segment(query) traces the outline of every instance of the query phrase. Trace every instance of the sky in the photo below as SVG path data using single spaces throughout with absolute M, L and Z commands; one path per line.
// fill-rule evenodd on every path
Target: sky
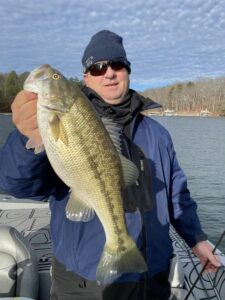
M 58 69 L 67 77 L 73 77 L 82 78 L 82 69 L 81 60 L 83 52 L 92 35 L 101 30 L 107 29 L 115 32 L 123 37 L 123 41 L 132 70 L 130 78 L 132 88 L 142 91 L 148 88 L 154 88 L 191 80 L 197 80 L 201 78 L 216 78 L 225 75 L 225 0 L 133 0 L 125 1 L 115 0 L 111 1 L 99 0 L 29 0 L 0 0 L 0 73 L 6 73 L 14 70 L 18 73 L 32 70 L 42 64 L 47 63 Z

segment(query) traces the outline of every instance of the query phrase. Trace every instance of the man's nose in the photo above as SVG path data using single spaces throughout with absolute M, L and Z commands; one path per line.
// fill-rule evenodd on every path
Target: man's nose
M 112 69 L 111 66 L 108 66 L 105 74 L 105 77 L 110 77 L 110 78 L 115 76 L 116 73 L 115 70 Z

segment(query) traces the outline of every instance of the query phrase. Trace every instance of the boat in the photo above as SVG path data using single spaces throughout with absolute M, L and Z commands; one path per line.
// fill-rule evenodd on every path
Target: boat
M 176 111 L 168 109 L 167 109 L 163 111 L 163 116 L 177 116 L 178 115 Z
M 8 195 L 0 194 L 0 299 L 48 300 L 50 291 L 51 279 L 51 264 L 52 252 L 51 237 L 49 228 L 50 214 L 49 205 L 47 200 L 42 202 L 25 199 L 18 199 Z M 225 300 L 225 270 L 222 266 L 216 273 L 205 274 L 201 275 L 202 267 L 198 259 L 194 255 L 191 250 L 178 234 L 171 225 L 170 233 L 173 243 L 174 253 L 174 257 L 171 264 L 170 279 L 172 291 L 171 300 L 196 300 L 215 299 Z M 225 256 L 221 251 L 217 250 L 218 255 L 225 260 Z
M 211 115 L 211 112 L 207 109 L 203 110 L 201 110 L 199 114 L 199 116 L 203 117 L 207 117 Z

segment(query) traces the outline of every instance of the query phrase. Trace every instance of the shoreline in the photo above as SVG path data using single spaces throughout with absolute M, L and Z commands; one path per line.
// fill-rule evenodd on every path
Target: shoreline
M 11 112 L 7 113 L 9 112 L 0 112 L 0 115 L 11 115 L 12 113 Z
M 143 112 L 144 115 L 149 116 L 162 116 L 185 117 L 207 117 L 220 118 L 224 118 L 224 116 L 221 116 L 217 114 L 211 113 L 206 115 L 202 115 L 198 112 L 179 112 L 167 114 L 163 112 L 155 112 L 150 110 L 148 111 Z M 13 114 L 10 112 L 0 112 L 0 117 L 1 115 L 5 116 L 9 116 Z
M 214 113 L 193 112 L 195 111 L 191 112 L 179 111 L 178 112 L 172 111 L 156 111 L 148 110 L 144 112 L 142 112 L 142 113 L 147 116 L 161 116 L 186 117 L 209 117 L 218 118 L 222 118 L 225 117 L 218 114 Z

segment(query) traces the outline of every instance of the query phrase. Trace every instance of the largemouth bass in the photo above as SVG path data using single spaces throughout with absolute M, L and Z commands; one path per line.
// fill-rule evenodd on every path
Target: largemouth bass
M 143 257 L 132 238 L 128 235 L 123 207 L 122 191 L 126 185 L 136 180 L 137 170 L 133 163 L 121 156 L 117 150 L 112 138 L 90 102 L 81 91 L 79 87 L 71 84 L 60 72 L 47 65 L 43 65 L 31 72 L 24 84 L 24 89 L 38 94 L 37 111 L 38 125 L 45 151 L 52 166 L 56 173 L 71 190 L 71 192 L 66 209 L 66 215 L 70 220 L 87 222 L 93 218 L 96 213 L 103 226 L 106 238 L 106 242 L 96 272 L 96 279 L 99 283 L 104 285 L 109 283 L 124 273 L 145 272 L 147 267 Z M 27 148 L 35 148 L 36 152 L 40 151 L 42 145 L 36 144 L 35 140 L 30 139 L 27 144 Z

